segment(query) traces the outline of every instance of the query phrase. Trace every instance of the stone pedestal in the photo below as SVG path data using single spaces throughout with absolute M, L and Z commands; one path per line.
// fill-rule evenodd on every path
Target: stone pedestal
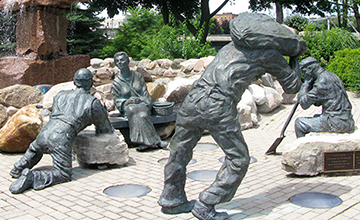
M 128 147 L 119 131 L 115 131 L 114 133 L 110 134 L 101 134 L 95 135 L 95 130 L 90 128 L 83 131 L 74 139 L 73 147 L 73 151 L 79 164 L 82 166 L 91 165 L 104 165 L 109 164 L 122 165 L 126 164 L 129 160 L 129 152 Z
M 75 73 L 78 69 L 82 68 L 86 68 L 90 63 L 90 57 L 87 55 L 77 55 L 73 56 L 67 56 L 61 57 L 57 59 L 47 60 L 36 60 L 28 59 L 17 57 L 8 57 L 0 58 L 0 88 L 2 88 L 16 84 L 26 84 L 32 86 L 42 84 L 49 84 L 54 85 L 59 83 L 64 82 L 72 81 Z
M 304 137 L 298 139 L 290 145 L 288 149 L 283 152 L 282 159 L 282 167 L 285 171 L 293 173 L 297 175 L 313 176 L 323 172 L 323 153 L 326 152 L 345 151 L 349 151 L 360 150 L 360 131 L 357 127 L 354 133 L 347 133 L 343 134 L 335 133 L 312 133 L 308 134 Z

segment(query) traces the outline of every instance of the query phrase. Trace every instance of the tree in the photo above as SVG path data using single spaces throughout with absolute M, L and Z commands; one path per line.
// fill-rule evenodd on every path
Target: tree
M 309 0 L 311 1 L 305 0 L 251 0 L 249 1 L 250 5 L 249 8 L 253 11 L 259 11 L 272 8 L 272 3 L 274 3 L 276 7 L 276 21 L 280 23 L 283 23 L 283 8 L 287 8 L 299 13 L 308 15 L 315 14 L 322 16 L 324 16 L 326 12 L 330 12 L 331 10 L 331 5 L 328 1 L 322 0 L 314 1 L 316 0 Z
M 69 22 L 67 33 L 67 52 L 72 55 L 77 54 L 87 54 L 93 57 L 98 55 L 100 49 L 102 49 L 106 44 L 107 39 L 103 35 L 102 31 L 96 30 L 101 26 L 100 22 L 104 20 L 95 16 L 99 13 L 94 8 L 82 9 L 81 10 L 78 6 L 74 6 L 68 9 L 67 8 L 65 14 Z
M 113 57 L 115 53 L 120 51 L 124 51 L 129 54 L 132 58 L 136 59 L 140 59 L 140 54 L 144 46 L 144 42 L 146 37 L 155 33 L 161 28 L 161 18 L 155 11 L 151 11 L 147 9 L 143 8 L 134 8 L 129 7 L 126 17 L 127 22 L 125 23 L 117 29 L 114 39 L 103 49 L 102 57 Z
M 232 0 L 225 0 L 219 5 L 217 9 L 210 13 L 209 0 L 202 0 L 198 1 L 188 0 L 176 1 L 178 0 L 138 0 L 134 1 L 130 0 L 91 0 L 90 5 L 98 8 L 103 10 L 107 10 L 109 16 L 111 17 L 117 14 L 121 11 L 125 11 L 129 6 L 135 8 L 140 6 L 147 8 L 155 8 L 160 10 L 163 17 L 164 24 L 169 24 L 170 20 L 169 18 L 170 14 L 177 20 L 181 22 L 185 22 L 188 29 L 194 36 L 198 36 L 198 32 L 203 31 L 201 42 L 205 44 L 209 29 L 210 23 L 210 19 L 222 9 L 228 2 L 232 3 Z M 200 10 L 200 21 L 198 26 L 195 26 L 192 22 L 196 15 Z
M 227 20 L 226 20 L 221 24 L 222 30 L 223 28 L 223 33 L 226 34 L 230 34 L 230 22 Z

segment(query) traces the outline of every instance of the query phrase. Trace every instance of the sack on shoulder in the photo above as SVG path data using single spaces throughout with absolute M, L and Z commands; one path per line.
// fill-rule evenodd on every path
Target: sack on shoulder
M 234 19 L 230 21 L 230 32 L 233 42 L 239 46 L 252 49 L 275 49 L 285 56 L 297 56 L 301 52 L 301 48 L 305 47 L 306 42 L 296 34 L 284 26 L 278 23 L 272 18 L 264 14 L 256 13 L 242 13 Z

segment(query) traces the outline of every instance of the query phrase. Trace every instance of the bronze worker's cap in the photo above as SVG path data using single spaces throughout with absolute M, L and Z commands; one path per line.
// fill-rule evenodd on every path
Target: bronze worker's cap
M 302 68 L 306 66 L 310 65 L 314 63 L 318 63 L 318 62 L 315 58 L 311 57 L 308 57 L 306 58 L 299 63 L 300 68 Z
M 93 78 L 93 74 L 89 70 L 85 68 L 82 68 L 77 71 L 76 72 L 74 76 L 74 81 L 79 80 L 89 80 Z

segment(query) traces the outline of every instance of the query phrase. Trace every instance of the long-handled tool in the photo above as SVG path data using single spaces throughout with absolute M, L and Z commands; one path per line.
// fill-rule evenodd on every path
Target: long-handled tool
M 276 151 L 276 149 L 280 143 L 281 143 L 285 136 L 284 134 L 286 129 L 290 122 L 290 121 L 294 114 L 299 104 L 299 102 L 297 101 L 294 106 L 284 125 L 284 126 L 281 131 L 280 136 L 281 137 L 278 137 L 267 151 L 265 154 L 268 155 L 277 154 Z

